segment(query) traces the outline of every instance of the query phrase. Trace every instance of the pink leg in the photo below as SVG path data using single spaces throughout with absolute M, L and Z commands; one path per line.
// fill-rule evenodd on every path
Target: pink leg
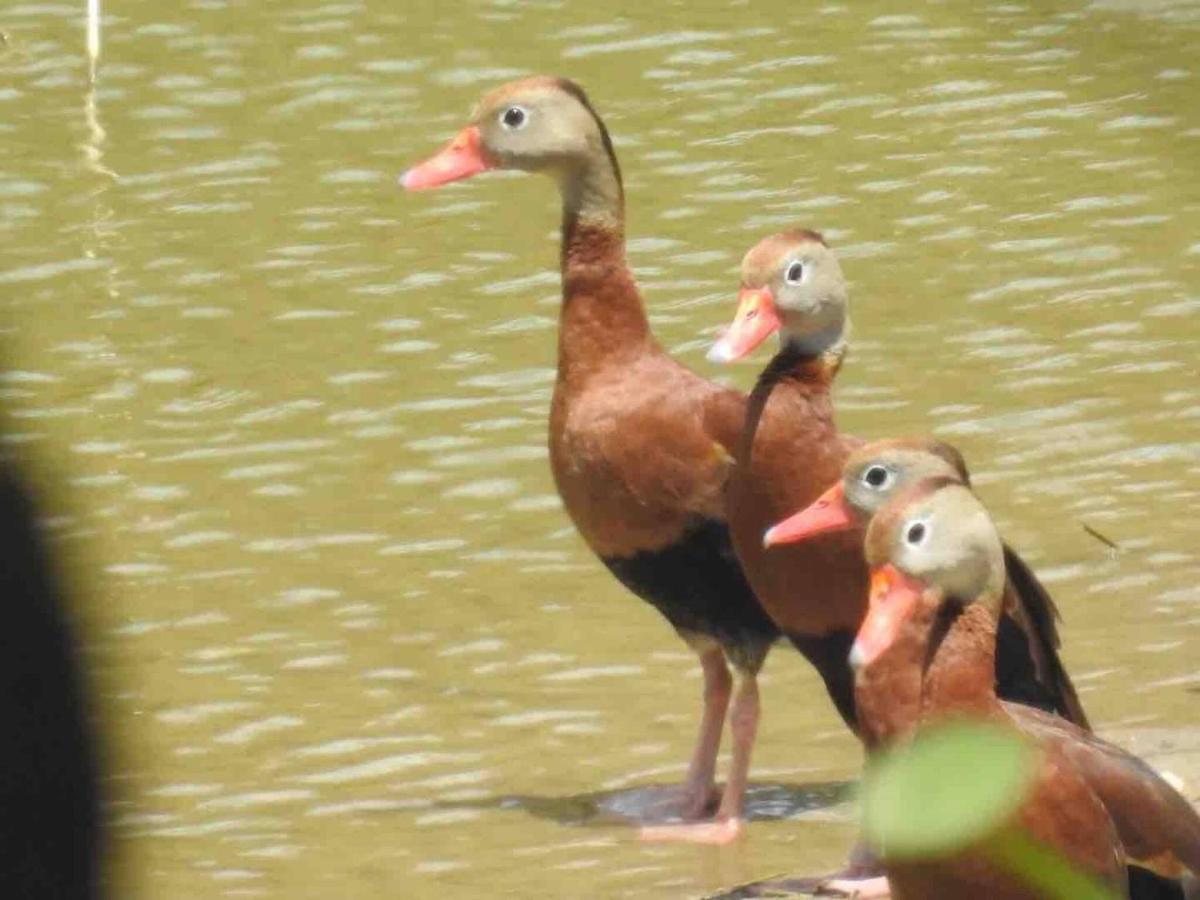
M 704 708 L 699 732 L 684 786 L 683 818 L 693 820 L 703 817 L 716 792 L 715 777 L 716 762 L 730 696 L 732 682 L 723 652 L 716 644 L 709 644 L 699 651 L 704 678 Z M 714 823 L 704 822 L 675 825 L 647 826 L 641 829 L 641 839 L 648 841 L 698 841 L 706 844 L 714 841 L 696 836 L 713 827 Z
M 730 719 L 733 744 L 729 775 L 717 815 L 718 820 L 740 820 L 743 814 L 751 758 L 760 715 L 760 701 L 756 673 L 743 673 L 734 696 Z
M 740 680 L 734 697 L 730 720 L 733 744 L 729 776 L 715 820 L 706 822 L 642 828 L 642 840 L 653 841 L 675 841 L 715 845 L 727 845 L 737 839 L 744 830 L 743 813 L 750 761 L 758 724 L 760 708 L 756 674 L 744 673 Z
M 722 649 L 714 645 L 699 653 L 704 677 L 703 700 L 704 706 L 698 735 L 686 776 L 683 817 L 692 819 L 702 817 L 715 793 L 715 767 L 730 695 L 731 679 Z

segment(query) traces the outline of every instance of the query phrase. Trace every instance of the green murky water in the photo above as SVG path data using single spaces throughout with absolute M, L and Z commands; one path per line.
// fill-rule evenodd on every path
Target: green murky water
M 859 752 L 800 659 L 781 649 L 768 664 L 751 836 L 731 850 L 639 845 L 628 829 L 594 820 L 591 794 L 678 778 L 692 737 L 699 683 L 692 659 L 652 610 L 624 594 L 575 537 L 554 496 L 544 450 L 557 306 L 557 197 L 542 179 L 494 176 L 432 194 L 405 197 L 394 177 L 453 133 L 482 89 L 528 71 L 567 73 L 587 86 L 614 134 L 627 179 L 632 259 L 663 341 L 698 371 L 747 386 L 765 357 L 727 372 L 704 362 L 703 349 L 732 312 L 737 260 L 763 234 L 795 223 L 824 230 L 853 278 L 855 338 L 837 397 L 844 428 L 869 437 L 934 431 L 965 450 L 993 512 L 1052 587 L 1066 617 L 1066 657 L 1096 722 L 1144 749 L 1196 749 L 1200 573 L 1195 524 L 1200 476 L 1200 4 L 1161 2 L 930 4 L 900 15 L 891 4 L 592 5 L 525 1 L 459 4 L 111 3 L 99 87 L 88 101 L 80 3 L 16 3 L 0 13 L 0 297 L 7 312 L 9 440 L 33 457 L 55 500 L 54 532 L 73 557 L 112 732 L 121 897 L 689 896 L 754 875 L 832 868 L 848 847 L 853 827 L 837 786 L 857 775 Z M 1122 546 L 1116 557 L 1082 530 L 1085 522 Z

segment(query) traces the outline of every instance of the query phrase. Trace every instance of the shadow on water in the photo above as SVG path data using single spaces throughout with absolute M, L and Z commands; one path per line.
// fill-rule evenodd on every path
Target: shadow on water
M 468 801 L 442 801 L 433 805 L 441 809 L 487 809 L 520 810 L 536 817 L 565 825 L 579 826 L 650 825 L 678 821 L 679 785 L 648 785 L 631 788 L 558 797 L 531 795 L 504 795 Z M 800 818 L 810 813 L 844 805 L 851 800 L 855 782 L 833 781 L 810 784 L 752 784 L 746 793 L 746 818 L 750 821 L 776 821 Z
M 705 896 L 702 900 L 749 900 L 749 898 L 781 898 L 818 896 L 822 879 L 816 878 L 797 878 L 780 876 L 738 886 Z

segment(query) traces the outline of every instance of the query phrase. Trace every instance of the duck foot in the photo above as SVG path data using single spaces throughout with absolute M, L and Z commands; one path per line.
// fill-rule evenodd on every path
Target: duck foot
M 849 898 L 849 900 L 884 900 L 891 897 L 890 887 L 886 877 L 879 876 L 870 878 L 833 878 L 820 883 L 815 892 L 817 896 Z
M 726 846 L 738 839 L 744 831 L 745 825 L 743 819 L 732 817 L 719 820 L 666 825 L 644 826 L 640 831 L 640 839 L 647 842 L 674 842 L 718 846 Z

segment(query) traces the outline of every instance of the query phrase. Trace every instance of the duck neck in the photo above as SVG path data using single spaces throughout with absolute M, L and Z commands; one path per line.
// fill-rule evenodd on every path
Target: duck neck
M 758 378 L 755 392 L 768 392 L 776 385 L 783 382 L 791 382 L 819 390 L 828 390 L 841 365 L 847 347 L 843 340 L 814 352 L 810 343 L 802 343 L 790 336 L 785 336 L 778 351 Z
M 775 409 L 784 411 L 785 421 L 819 423 L 831 432 L 835 431 L 831 394 L 832 383 L 841 364 L 842 355 L 826 352 L 814 354 L 805 347 L 785 338 L 781 347 L 758 378 L 750 395 L 746 419 L 736 456 L 745 465 L 740 474 L 748 476 L 759 436 L 759 426 L 769 403 Z
M 626 262 L 624 230 L 624 199 L 619 170 L 610 145 L 605 140 L 603 148 L 590 155 L 583 165 L 564 173 L 560 179 L 563 207 L 561 264 L 563 293 L 559 337 L 559 379 L 586 373 L 607 362 L 643 348 L 650 339 L 649 325 L 635 282 Z
M 599 145 L 595 147 L 580 164 L 566 168 L 560 173 L 559 180 L 562 198 L 564 235 L 569 234 L 575 224 L 582 223 L 598 226 L 603 225 L 624 238 L 624 196 L 622 179 L 611 142 L 603 136 Z
M 839 368 L 847 350 L 849 323 L 844 319 L 840 319 L 818 330 L 801 333 L 784 330 L 782 334 L 781 352 L 788 352 L 797 360 L 817 359 L 822 361 L 835 371 Z
M 998 706 L 995 690 L 995 655 L 997 622 L 993 613 L 981 603 L 971 603 L 959 609 L 958 614 L 942 625 L 943 635 L 939 643 L 932 647 L 932 657 L 924 674 L 922 696 L 922 717 L 965 716 L 986 716 Z
M 994 685 L 996 624 L 993 615 L 981 604 L 944 603 L 932 592 L 923 598 L 915 615 L 903 626 L 900 636 L 884 654 L 856 674 L 856 698 L 860 719 L 860 732 L 869 749 L 909 738 L 923 721 L 951 717 L 988 717 L 998 706 Z

